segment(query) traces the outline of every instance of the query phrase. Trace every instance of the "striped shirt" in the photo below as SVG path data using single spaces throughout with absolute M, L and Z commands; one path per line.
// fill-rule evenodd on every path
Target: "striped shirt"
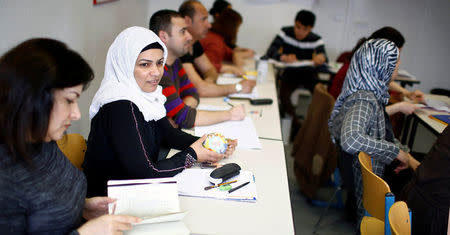
M 282 54 L 295 54 L 298 60 L 312 60 L 312 54 L 315 53 L 317 54 L 322 53 L 326 55 L 324 43 L 320 36 L 312 32 L 307 35 L 303 40 L 299 40 L 295 38 L 294 27 L 283 27 L 272 42 L 266 54 L 268 57 L 279 61 Z
M 176 59 L 172 66 L 166 65 L 164 68 L 164 74 L 161 80 L 160 84 L 163 88 L 163 93 L 167 98 L 165 105 L 164 103 L 167 113 L 167 117 L 172 118 L 176 124 L 183 128 L 192 128 L 194 125 L 197 112 L 196 109 L 184 104 L 183 99 L 186 97 L 190 96 L 194 97 L 198 102 L 199 96 L 196 89 L 189 79 L 185 71 L 182 66 L 180 59 Z

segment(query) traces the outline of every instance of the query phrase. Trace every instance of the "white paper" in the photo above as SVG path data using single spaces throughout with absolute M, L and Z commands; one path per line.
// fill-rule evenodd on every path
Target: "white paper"
M 155 217 L 180 212 L 176 181 L 172 178 L 160 178 L 158 179 L 123 180 L 114 180 L 108 181 L 108 196 L 117 199 L 116 202 L 114 214 L 132 215 L 143 218 L 150 217 Z
M 258 88 L 254 87 L 251 93 L 236 93 L 228 95 L 228 97 L 233 98 L 244 98 L 253 99 L 258 98 L 258 94 L 257 89 Z M 222 85 L 234 84 L 238 83 L 243 79 L 241 78 L 232 78 L 223 76 L 219 76 L 218 81 L 217 79 L 217 84 Z
M 257 195 L 255 179 L 253 173 L 249 171 L 245 171 L 241 170 L 239 175 L 229 179 L 227 181 L 237 180 L 237 182 L 229 184 L 233 187 L 236 187 L 246 182 L 250 182 L 250 183 L 239 189 L 229 194 L 228 191 L 222 191 L 218 188 L 208 189 L 210 190 L 203 190 L 207 186 L 213 185 L 209 181 L 209 175 L 215 169 L 190 169 L 186 169 L 174 177 L 178 183 L 178 191 L 179 195 L 184 196 L 188 196 L 210 198 L 226 200 L 233 200 L 253 202 L 257 201 Z
M 183 222 L 179 221 L 178 221 L 173 222 L 157 223 L 151 224 L 147 224 L 133 225 L 133 229 L 128 231 L 124 231 L 123 235 L 188 235 L 191 233 L 190 232 Z
M 299 67 L 314 66 L 314 63 L 310 60 L 303 60 L 290 63 L 283 62 L 272 59 L 270 59 L 267 61 L 277 67 L 281 68 L 290 67 Z
M 425 98 L 425 102 L 427 106 L 440 111 L 450 112 L 450 105 L 443 101 L 433 99 Z
M 234 139 L 238 139 L 237 149 L 261 149 L 262 147 L 251 118 L 246 116 L 245 119 L 241 121 L 228 121 L 220 123 L 207 126 L 195 126 L 195 135 L 200 137 L 204 135 L 204 134 L 215 133 L 215 132 L 220 133 L 227 138 Z
M 224 106 L 210 105 L 203 104 L 199 104 L 197 108 L 197 110 L 212 111 L 225 111 L 230 109 L 231 107 L 228 105 Z

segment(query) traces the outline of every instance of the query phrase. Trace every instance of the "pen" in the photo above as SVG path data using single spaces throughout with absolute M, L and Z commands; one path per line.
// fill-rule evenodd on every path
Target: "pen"
M 228 193 L 231 193 L 245 186 L 251 182 L 249 181 L 247 182 L 242 184 L 236 187 L 235 187 L 228 191 Z
M 224 97 L 224 102 L 226 102 L 230 107 L 234 107 L 235 106 L 228 101 L 231 100 L 227 97 Z
M 237 182 L 237 180 L 234 180 L 232 181 L 221 183 L 217 185 L 208 186 L 204 188 L 204 190 L 208 190 L 214 188 L 219 187 L 223 185 L 226 185 Z

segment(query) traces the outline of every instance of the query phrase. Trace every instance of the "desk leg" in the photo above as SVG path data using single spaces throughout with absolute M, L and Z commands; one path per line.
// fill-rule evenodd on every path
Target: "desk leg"
M 409 133 L 409 129 L 410 127 L 411 121 L 413 118 L 413 113 L 412 115 L 408 115 L 406 118 L 402 134 L 401 143 L 404 145 L 406 145 Z
M 409 136 L 408 146 L 412 152 L 412 149 L 414 142 L 415 137 L 418 124 L 418 118 L 414 117 L 413 122 L 411 127 L 410 138 Z

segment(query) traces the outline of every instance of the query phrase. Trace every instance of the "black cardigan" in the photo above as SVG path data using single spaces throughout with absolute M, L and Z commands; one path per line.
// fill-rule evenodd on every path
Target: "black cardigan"
M 84 162 L 83 167 L 88 183 L 88 197 L 95 196 L 106 195 L 106 185 L 108 180 L 113 179 L 132 179 L 147 178 L 170 177 L 175 175 L 193 164 L 197 158 L 195 151 L 189 146 L 199 138 L 193 136 L 172 127 L 167 118 L 165 117 L 157 121 L 145 121 L 143 115 L 135 104 L 127 100 L 119 100 L 102 106 L 91 122 L 91 130 L 88 139 L 88 146 Z M 158 161 L 158 153 L 161 145 L 170 148 L 183 150 L 170 158 Z

